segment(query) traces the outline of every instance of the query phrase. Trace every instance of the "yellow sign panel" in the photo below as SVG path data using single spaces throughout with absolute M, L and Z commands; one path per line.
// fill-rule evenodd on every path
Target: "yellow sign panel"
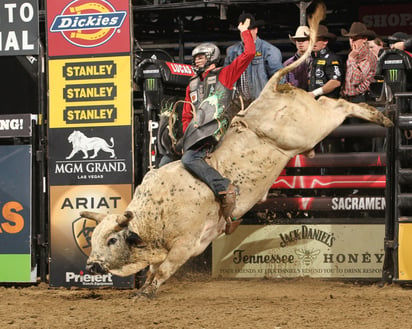
M 123 126 L 131 125 L 132 119 L 132 96 L 131 65 L 129 56 L 119 56 L 117 57 L 103 57 L 68 59 L 49 60 L 49 127 L 54 128 L 107 126 Z
M 398 253 L 399 280 L 412 280 L 412 261 L 410 256 L 412 248 L 412 238 L 411 240 L 412 232 L 412 223 L 400 223 L 399 225 L 398 242 L 399 240 Z
M 241 225 L 234 234 L 229 236 L 223 235 L 212 242 L 212 276 L 227 278 L 261 278 L 265 277 L 280 278 L 286 278 L 306 276 L 322 278 L 381 278 L 384 256 L 383 244 L 384 236 L 384 225 L 345 225 L 341 224 L 325 225 L 303 225 Z

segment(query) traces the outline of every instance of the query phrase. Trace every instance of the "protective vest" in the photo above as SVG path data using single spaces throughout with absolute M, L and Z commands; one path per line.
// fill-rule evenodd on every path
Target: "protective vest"
M 234 95 L 234 91 L 225 87 L 218 79 L 219 70 L 213 70 L 203 82 L 207 82 L 204 85 L 204 95 L 209 95 L 199 102 L 200 98 L 192 99 L 196 109 L 196 113 L 187 128 L 183 137 L 183 151 L 208 143 L 214 146 L 219 142 L 226 132 L 232 119 L 240 110 L 240 106 L 232 102 Z M 200 84 L 195 85 L 193 82 L 194 87 L 193 91 L 199 90 Z M 208 79 L 211 73 L 214 74 Z
M 320 50 L 317 55 L 313 57 L 309 82 L 309 91 L 312 91 L 320 87 L 323 87 L 330 79 L 337 80 L 342 82 L 344 77 L 342 68 L 342 64 L 340 58 L 326 47 Z M 331 92 L 324 95 L 332 98 L 339 98 L 340 94 L 340 86 Z
M 218 76 L 220 72 L 221 68 L 216 68 L 218 69 L 211 70 L 202 82 L 199 77 L 193 78 L 189 81 L 190 96 L 190 100 L 195 107 L 198 108 L 199 104 L 207 97 L 215 92 L 216 88 L 216 85 L 218 81 Z

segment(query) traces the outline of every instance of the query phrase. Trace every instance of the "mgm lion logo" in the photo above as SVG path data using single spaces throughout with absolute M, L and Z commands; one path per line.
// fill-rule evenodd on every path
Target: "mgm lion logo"
M 99 151 L 102 150 L 111 154 L 110 158 L 116 158 L 115 153 L 113 149 L 114 145 L 114 141 L 113 137 L 109 138 L 112 145 L 109 145 L 104 139 L 97 137 L 88 137 L 83 133 L 75 129 L 68 137 L 68 142 L 72 144 L 73 149 L 69 156 L 66 157 L 67 160 L 71 159 L 75 154 L 81 151 L 84 154 L 83 159 L 89 159 L 88 151 L 93 151 L 93 155 L 90 158 L 93 159 L 97 157 Z

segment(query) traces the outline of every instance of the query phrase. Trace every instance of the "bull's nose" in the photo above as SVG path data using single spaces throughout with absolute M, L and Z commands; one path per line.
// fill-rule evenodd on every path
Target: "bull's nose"
M 100 265 L 101 264 L 94 262 L 96 263 L 88 264 L 86 266 L 86 270 L 91 274 L 104 274 L 108 272 Z

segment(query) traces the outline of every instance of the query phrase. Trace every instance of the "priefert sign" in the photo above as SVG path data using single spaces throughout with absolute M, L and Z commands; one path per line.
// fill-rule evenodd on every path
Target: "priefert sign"
M 39 33 L 38 10 L 38 0 L 17 0 L 13 1 L 3 0 L 0 4 L 0 56 L 27 55 L 39 55 Z

